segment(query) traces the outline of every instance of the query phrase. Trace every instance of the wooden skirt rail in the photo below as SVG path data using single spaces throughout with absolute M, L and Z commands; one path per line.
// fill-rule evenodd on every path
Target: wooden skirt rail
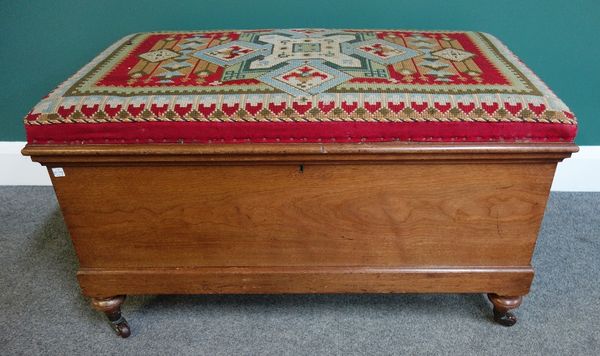
M 492 291 L 505 295 L 523 295 L 528 293 L 533 276 L 532 267 L 512 268 L 401 268 L 335 267 L 221 267 L 208 268 L 154 268 L 131 270 L 82 269 L 78 273 L 78 278 L 84 294 L 99 297 L 122 294 L 132 295 L 141 294 L 222 294 L 233 293 L 254 294 L 295 293 L 480 293 Z

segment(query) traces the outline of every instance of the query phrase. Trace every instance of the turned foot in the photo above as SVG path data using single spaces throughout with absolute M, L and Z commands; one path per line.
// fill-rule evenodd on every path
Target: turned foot
M 514 325 L 517 321 L 516 316 L 509 311 L 517 308 L 522 304 L 522 296 L 501 296 L 496 294 L 488 293 L 488 298 L 494 306 L 493 310 L 494 316 L 494 321 L 504 326 L 509 327 Z
M 92 298 L 91 305 L 97 310 L 105 313 L 106 317 L 107 316 L 111 326 L 118 336 L 121 336 L 122 338 L 126 338 L 131 335 L 130 329 L 128 324 L 125 318 L 121 314 L 121 306 L 125 299 L 125 295 L 121 295 L 108 298 L 100 299 L 96 298 Z

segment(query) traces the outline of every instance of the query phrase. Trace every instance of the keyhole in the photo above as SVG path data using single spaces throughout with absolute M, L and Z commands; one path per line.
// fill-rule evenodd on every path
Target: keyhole
M 302 173 L 304 172 L 304 165 L 302 164 L 300 165 L 299 166 L 299 172 Z

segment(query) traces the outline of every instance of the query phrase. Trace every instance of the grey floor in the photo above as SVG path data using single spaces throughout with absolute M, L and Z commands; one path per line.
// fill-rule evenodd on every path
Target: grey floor
M 403 354 L 596 355 L 600 354 L 600 193 L 554 193 L 549 202 L 534 260 L 537 273 L 531 291 L 518 311 L 519 323 L 510 329 L 491 323 L 490 307 L 483 295 L 325 295 L 267 296 L 166 296 L 130 297 L 123 308 L 133 330 L 132 337 L 124 340 L 116 337 L 99 314 L 91 310 L 79 291 L 75 276 L 77 261 L 52 190 L 47 187 L 0 187 L 0 354 L 50 355 L 101 354 L 166 355 L 170 354 L 225 355 Z

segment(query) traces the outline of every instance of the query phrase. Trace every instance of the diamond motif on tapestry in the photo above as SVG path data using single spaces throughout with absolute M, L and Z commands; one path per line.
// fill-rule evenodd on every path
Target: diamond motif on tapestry
M 361 61 L 341 52 L 341 44 L 348 41 L 355 40 L 356 36 L 348 34 L 333 35 L 325 37 L 308 38 L 310 37 L 292 38 L 276 33 L 274 34 L 261 35 L 257 40 L 272 44 L 272 51 L 268 53 L 263 60 L 255 61 L 250 65 L 250 69 L 268 69 L 282 63 L 288 63 L 292 60 L 322 59 L 339 66 L 346 67 L 361 67 Z
M 449 60 L 458 62 L 463 61 L 470 58 L 474 56 L 473 53 L 458 49 L 452 48 L 445 48 L 445 49 L 434 52 L 431 53 L 438 57 Z
M 309 65 L 303 65 L 273 78 L 278 80 L 294 87 L 300 90 L 308 91 L 313 88 L 318 86 L 334 78 L 333 75 L 329 74 Z
M 377 56 L 383 59 L 387 59 L 394 56 L 401 56 L 406 54 L 405 50 L 399 49 L 394 48 L 385 44 L 379 43 L 375 43 L 375 44 L 364 46 L 359 47 L 358 49 L 363 51 Z
M 294 96 L 314 95 L 325 91 L 352 78 L 347 74 L 324 65 L 322 60 L 310 60 L 306 61 L 298 60 L 291 60 L 288 65 L 266 74 L 258 78 L 261 81 L 276 88 L 284 91 Z
M 195 53 L 194 56 L 212 63 L 225 66 L 231 65 L 254 58 L 260 55 L 264 55 L 271 52 L 271 45 L 260 45 L 248 42 L 240 41 L 233 41 L 216 46 L 203 49 Z
M 147 61 L 152 62 L 157 62 L 170 59 L 176 57 L 180 56 L 179 55 L 178 53 L 167 49 L 159 49 L 161 50 L 150 51 L 139 55 L 139 57 Z
M 242 56 L 255 52 L 255 50 L 247 47 L 236 45 L 232 45 L 225 48 L 219 50 L 209 51 L 205 53 L 210 56 L 215 57 L 221 60 L 230 62 Z
M 321 44 L 319 43 L 294 43 L 292 49 L 293 52 L 318 53 L 321 52 Z
M 342 51 L 347 54 L 354 54 L 377 62 L 383 64 L 392 64 L 412 58 L 421 55 L 421 52 L 393 43 L 379 39 L 371 40 L 353 43 L 344 43 Z

